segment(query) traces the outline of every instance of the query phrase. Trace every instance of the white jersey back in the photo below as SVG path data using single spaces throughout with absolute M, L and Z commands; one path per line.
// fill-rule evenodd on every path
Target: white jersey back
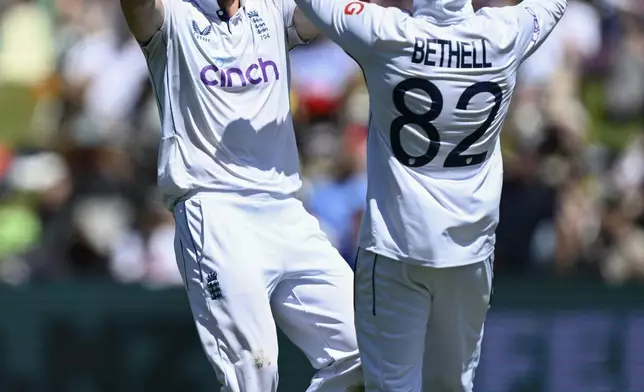
M 368 204 L 361 231 L 360 246 L 379 254 L 410 263 L 438 267 L 450 267 L 483 261 L 493 253 L 503 175 L 499 136 L 512 97 L 518 66 L 547 36 L 563 14 L 566 1 L 528 0 L 515 7 L 487 8 L 439 21 L 428 15 L 409 15 L 398 9 L 342 0 L 309 0 L 295 0 L 320 29 L 343 47 L 362 66 L 370 96 L 371 111 L 368 146 Z M 435 0 L 439 3 L 451 0 Z
M 287 194 L 295 192 L 300 186 L 298 158 L 289 104 L 289 86 L 288 49 L 301 42 L 291 27 L 295 4 L 288 0 L 243 0 L 239 11 L 228 20 L 219 9 L 216 1 L 200 1 L 164 0 L 165 20 L 162 28 L 144 48 L 161 115 L 163 132 L 158 161 L 158 183 L 169 207 L 179 198 L 193 190 L 248 190 Z

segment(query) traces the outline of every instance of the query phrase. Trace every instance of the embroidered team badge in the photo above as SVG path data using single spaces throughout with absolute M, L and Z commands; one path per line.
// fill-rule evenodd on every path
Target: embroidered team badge
M 259 37 L 263 40 L 270 38 L 268 27 L 259 14 L 257 10 L 251 10 L 246 14 L 250 19 L 256 33 Z
M 215 300 L 219 300 L 223 298 L 222 290 L 219 283 L 217 273 L 213 272 L 207 275 L 206 282 L 206 290 L 210 299 Z

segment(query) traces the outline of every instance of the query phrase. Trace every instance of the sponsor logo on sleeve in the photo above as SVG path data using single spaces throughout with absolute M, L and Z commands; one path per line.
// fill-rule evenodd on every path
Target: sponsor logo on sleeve
M 363 12 L 365 7 L 364 2 L 360 1 L 354 1 L 349 3 L 345 6 L 344 11 L 345 15 L 358 15 Z
M 540 24 L 537 16 L 535 12 L 529 7 L 525 7 L 526 11 L 530 13 L 532 15 L 533 19 L 533 25 L 532 42 L 537 42 L 540 36 L 541 32 Z

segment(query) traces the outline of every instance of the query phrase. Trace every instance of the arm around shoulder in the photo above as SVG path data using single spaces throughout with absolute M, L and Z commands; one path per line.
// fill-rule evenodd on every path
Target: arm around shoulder
M 163 0 L 120 0 L 122 10 L 129 28 L 132 33 L 137 40 L 142 43 L 148 42 L 156 33 L 163 26 L 165 14 Z

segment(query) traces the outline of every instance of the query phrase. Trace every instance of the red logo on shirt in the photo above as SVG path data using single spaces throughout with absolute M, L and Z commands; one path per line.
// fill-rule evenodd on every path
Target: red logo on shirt
M 354 1 L 347 4 L 344 9 L 344 13 L 347 15 L 359 15 L 364 9 L 364 3 L 360 1 Z

